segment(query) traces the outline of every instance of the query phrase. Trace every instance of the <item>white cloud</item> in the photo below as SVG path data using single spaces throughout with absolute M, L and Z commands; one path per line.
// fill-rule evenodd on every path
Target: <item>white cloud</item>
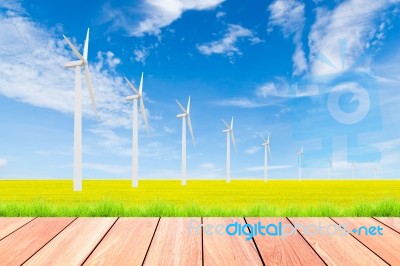
M 245 38 L 249 40 L 254 43 L 262 41 L 258 38 L 253 36 L 253 34 L 250 30 L 243 27 L 239 25 L 230 24 L 227 31 L 223 37 L 223 38 L 217 41 L 213 41 L 202 45 L 197 45 L 199 52 L 205 55 L 218 54 L 222 54 L 227 56 L 231 58 L 236 54 L 241 55 L 242 53 L 236 45 L 237 41 L 241 38 Z
M 316 11 L 317 16 L 316 21 L 312 26 L 309 36 L 310 57 L 311 65 L 311 73 L 317 75 L 334 73 L 340 69 L 346 69 L 351 66 L 354 62 L 367 48 L 379 43 L 375 41 L 382 39 L 384 35 L 385 24 L 379 21 L 385 18 L 384 13 L 394 3 L 399 1 L 385 0 L 372 1 L 367 4 L 361 0 L 348 0 L 341 3 L 331 11 L 324 8 L 317 8 Z M 345 61 L 342 63 L 341 52 L 341 48 L 339 44 L 339 40 L 344 40 L 342 50 Z M 330 63 L 322 62 L 320 54 L 322 54 Z M 343 46 L 347 46 L 345 51 Z
M 129 34 L 135 36 L 142 36 L 147 33 L 148 34 L 159 35 L 162 28 L 166 27 L 181 17 L 184 12 L 190 10 L 207 10 L 215 7 L 225 0 L 166 0 L 162 1 L 154 0 L 145 0 L 140 4 L 136 3 L 131 6 L 124 6 L 119 9 L 108 6 L 104 6 L 105 20 L 107 22 L 111 22 L 113 28 L 118 29 L 122 28 L 124 30 Z M 144 17 L 137 20 L 136 18 L 144 15 Z
M 85 170 L 86 169 L 96 170 L 113 174 L 126 175 L 127 175 L 130 173 L 131 169 L 131 167 L 124 165 L 102 164 L 104 163 L 85 163 L 84 166 Z
M 266 98 L 270 96 L 282 96 L 287 94 L 287 90 L 283 89 L 285 90 L 281 91 L 283 90 L 277 87 L 280 86 L 273 82 L 268 82 L 258 87 L 257 88 L 255 92 L 256 96 L 260 97 L 261 98 Z
M 259 147 L 261 146 L 254 146 L 249 148 L 248 148 L 244 150 L 245 155 L 246 154 L 250 154 L 249 155 L 257 153 L 261 148 Z
M 218 19 L 222 18 L 226 16 L 226 12 L 218 11 L 216 14 L 216 18 Z
M 65 63 L 75 59 L 73 54 L 62 38 L 62 33 L 55 29 L 47 29 L 31 20 L 28 16 L 17 13 L 5 13 L 0 13 L 0 69 L 0 94 L 18 101 L 41 107 L 48 108 L 66 113 L 73 113 L 74 107 L 74 70 L 64 68 Z M 122 78 L 115 74 L 114 69 L 121 61 L 111 52 L 99 52 L 96 61 L 89 57 L 91 77 L 100 119 L 99 123 L 107 127 L 130 127 L 130 107 L 124 103 L 123 97 L 119 92 L 125 85 Z M 84 78 L 82 80 L 82 108 L 84 117 L 94 117 L 89 95 Z M 79 42 L 71 38 L 75 44 L 83 42 L 84 30 Z
M 0 158 L 0 168 L 3 167 L 4 167 L 8 164 L 8 160 L 4 159 L 5 158 Z
M 222 106 L 238 107 L 243 108 L 254 108 L 266 106 L 271 104 L 269 103 L 260 103 L 253 101 L 243 97 L 239 97 L 241 98 L 223 99 L 225 100 L 215 101 L 211 103 Z
M 268 31 L 272 31 L 272 28 L 276 26 L 279 27 L 286 38 L 293 36 L 293 41 L 295 44 L 295 51 L 292 58 L 294 64 L 293 67 L 294 68 L 293 73 L 294 75 L 298 75 L 302 74 L 307 71 L 307 63 L 301 39 L 303 31 L 305 20 L 305 12 L 304 10 L 305 6 L 302 2 L 295 0 L 277 0 L 269 6 L 270 16 L 268 26 L 269 26 Z
M 204 163 L 200 165 L 201 170 L 202 169 L 209 170 L 214 169 L 216 168 L 215 164 L 211 163 Z
M 144 48 L 140 49 L 136 49 L 133 51 L 135 58 L 134 56 L 134 60 L 137 62 L 141 62 L 143 66 L 144 65 L 147 57 L 148 57 L 149 53 L 148 49 Z

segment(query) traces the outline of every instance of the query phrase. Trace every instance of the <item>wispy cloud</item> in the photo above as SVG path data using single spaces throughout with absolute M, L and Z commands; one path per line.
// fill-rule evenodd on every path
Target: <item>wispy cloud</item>
M 241 55 L 242 53 L 237 46 L 237 42 L 241 39 L 247 39 L 253 43 L 257 43 L 261 41 L 259 38 L 255 37 L 252 31 L 243 27 L 239 25 L 229 24 L 227 31 L 224 35 L 220 40 L 210 42 L 205 44 L 197 45 L 199 52 L 205 55 L 220 54 L 224 55 L 232 59 L 236 55 Z
M 374 1 L 367 4 L 363 1 L 355 0 L 348 0 L 339 4 L 331 11 L 326 8 L 320 7 L 316 9 L 316 21 L 312 26 L 309 36 L 310 59 L 311 65 L 311 72 L 318 75 L 334 73 L 339 69 L 346 69 L 351 66 L 363 52 L 372 47 L 378 45 L 384 37 L 386 27 L 391 23 L 387 19 L 386 12 L 392 5 L 399 1 L 385 0 Z M 321 53 L 331 64 L 324 63 L 320 58 Z M 341 54 L 341 48 L 345 53 L 345 61 L 342 61 Z M 344 40 L 345 47 L 340 47 L 339 40 Z
M 271 31 L 273 27 L 279 27 L 286 38 L 293 36 L 293 41 L 295 45 L 295 51 L 292 57 L 293 63 L 293 74 L 298 75 L 303 74 L 307 69 L 307 63 L 305 55 L 303 48 L 303 44 L 301 40 L 305 21 L 305 5 L 301 1 L 293 0 L 275 0 L 269 7 L 270 16 L 268 26 L 269 26 L 268 31 Z
M 139 4 L 135 2 L 134 4 L 118 8 L 109 5 L 103 6 L 104 18 L 104 22 L 111 22 L 112 26 L 112 29 L 122 29 L 132 36 L 142 36 L 145 34 L 160 35 L 161 29 L 169 25 L 181 17 L 181 16 L 185 11 L 194 10 L 206 10 L 214 8 L 225 0 L 169 0 L 165 1 L 149 0 L 144 0 Z
M 8 160 L 4 158 L 0 158 L 0 168 L 3 167 L 4 167 L 8 164 Z
M 226 99 L 210 102 L 213 104 L 221 106 L 235 107 L 244 108 L 256 108 L 270 105 L 270 103 L 263 103 L 254 101 L 244 97 L 240 97 L 238 98 Z
M 124 165 L 105 164 L 103 163 L 86 163 L 82 166 L 86 169 L 96 170 L 112 174 L 119 175 L 126 175 L 128 176 L 131 170 L 131 167 Z
M 141 62 L 143 66 L 144 64 L 145 66 L 146 58 L 148 57 L 149 53 L 148 49 L 144 48 L 140 49 L 135 49 L 133 52 L 134 56 L 134 60 L 137 62 Z
M 249 155 L 257 153 L 261 148 L 260 146 L 254 146 L 250 147 L 244 150 L 245 155 L 246 154 L 250 154 Z

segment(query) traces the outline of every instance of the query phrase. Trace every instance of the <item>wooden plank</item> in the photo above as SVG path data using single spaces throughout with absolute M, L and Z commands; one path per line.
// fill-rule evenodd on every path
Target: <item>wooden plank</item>
M 90 256 L 85 263 L 85 265 L 141 265 L 144 259 L 158 222 L 159 218 L 120 218 L 114 225 L 109 232 Z
M 326 235 L 317 234 L 315 229 L 312 229 L 311 224 L 312 224 L 318 227 L 321 226 L 327 227 L 331 225 L 337 227 L 337 226 L 330 218 L 289 218 L 290 221 L 295 224 L 301 224 L 307 227 L 307 235 L 303 226 L 297 226 L 297 227 L 307 241 L 325 262 L 329 265 L 387 265 L 386 263 L 360 243 L 350 235 L 339 235 L 344 233 L 344 230 L 340 230 L 336 235 Z M 335 228 L 330 227 L 329 231 L 333 232 Z
M 261 235 L 258 231 L 254 238 L 260 253 L 264 261 L 268 265 L 326 265 L 303 238 L 300 234 L 290 234 L 293 227 L 286 218 L 246 218 L 247 223 L 255 225 L 253 228 L 259 227 L 261 225 L 266 226 L 273 223 L 278 228 L 280 223 L 282 224 L 282 232 L 288 234 L 287 236 L 282 233 L 283 237 L 278 235 L 272 236 L 265 233 L 265 228 L 261 231 L 266 235 Z M 272 234 L 277 232 L 272 226 L 267 230 Z
M 78 218 L 68 227 L 27 261 L 25 265 L 81 265 L 86 259 L 111 227 L 117 219 L 115 218 Z
M 346 229 L 350 231 L 351 234 L 380 257 L 388 263 L 392 265 L 400 265 L 400 234 L 399 234 L 386 226 L 375 220 L 371 218 L 331 218 L 338 223 L 344 225 Z M 355 233 L 350 230 L 361 228 L 359 227 L 364 226 L 367 228 L 381 226 L 383 235 L 378 235 L 378 231 L 375 231 L 376 235 L 374 236 L 370 235 L 366 235 L 365 229 L 359 230 L 361 231 Z
M 35 218 L 0 218 L 0 240 L 2 239 L 11 233 L 23 226 Z
M 200 218 L 161 218 L 153 239 L 144 262 L 145 265 L 202 265 L 202 249 L 201 232 L 198 234 L 194 233 L 190 234 L 188 229 L 190 221 L 200 224 Z
M 237 223 L 243 225 L 245 224 L 244 218 L 203 218 L 204 229 L 203 238 L 204 261 L 204 265 L 262 265 L 262 262 L 254 244 L 253 240 L 246 240 L 247 236 L 243 235 L 239 236 L 240 235 L 231 236 L 225 233 L 227 224 Z M 222 223 L 221 230 L 224 234 L 218 233 L 219 229 L 216 227 Z M 247 228 L 245 232 L 249 232 Z
M 375 219 L 376 219 L 382 223 L 386 225 L 399 233 L 400 233 L 400 218 L 382 217 L 375 217 Z
M 20 265 L 46 244 L 61 231 L 72 222 L 76 218 L 37 218 L 26 225 L 9 236 L 0 241 L 0 261 L 2 265 Z

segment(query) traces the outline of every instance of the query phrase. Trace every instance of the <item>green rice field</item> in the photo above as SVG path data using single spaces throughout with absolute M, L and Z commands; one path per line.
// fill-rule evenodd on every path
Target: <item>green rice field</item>
M 13 216 L 133 216 L 137 217 L 180 216 L 284 216 L 296 217 L 301 216 L 382 216 L 400 217 L 400 181 L 267 181 L 232 181 L 228 184 L 224 181 L 188 181 L 187 186 L 181 186 L 180 181 L 139 181 L 139 188 L 131 188 L 131 181 L 125 180 L 83 181 L 83 192 L 76 192 L 72 190 L 72 181 L 0 181 L 0 217 Z

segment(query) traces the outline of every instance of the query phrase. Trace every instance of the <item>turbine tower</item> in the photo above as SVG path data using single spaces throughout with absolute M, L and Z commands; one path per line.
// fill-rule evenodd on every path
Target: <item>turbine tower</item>
M 75 97 L 74 120 L 74 168 L 73 187 L 74 191 L 82 191 L 82 117 L 81 94 L 81 67 L 83 66 L 85 70 L 85 74 L 86 84 L 89 91 L 94 111 L 97 116 L 96 106 L 91 82 L 87 59 L 88 55 L 89 34 L 89 30 L 88 28 L 85 42 L 84 47 L 83 55 L 81 55 L 74 45 L 70 41 L 64 34 L 63 36 L 65 40 L 73 52 L 79 60 L 68 62 L 64 65 L 67 68 L 75 68 Z
M 329 161 L 330 168 L 329 175 L 329 180 L 333 179 L 332 178 L 332 173 L 333 163 L 332 156 L 330 156 Z
M 225 133 L 227 133 L 227 148 L 226 171 L 226 182 L 229 183 L 230 183 L 230 144 L 231 140 L 234 146 L 235 152 L 237 151 L 234 137 L 233 126 L 233 117 L 232 117 L 230 126 L 223 118 L 222 120 L 226 127 L 226 129 L 222 131 Z
M 353 180 L 355 180 L 355 173 L 356 163 L 354 162 L 352 162 L 352 166 L 353 170 L 352 172 Z
M 302 174 L 301 169 L 302 171 L 302 166 L 303 150 L 303 146 L 302 146 L 300 151 L 297 153 L 298 157 L 298 161 L 299 167 L 298 172 L 299 170 L 298 174 L 299 172 L 299 181 L 303 180 L 302 179 Z
M 186 169 L 186 120 L 187 118 L 187 122 L 190 133 L 192 138 L 193 144 L 195 143 L 194 141 L 194 137 L 191 123 L 190 114 L 190 95 L 189 97 L 187 107 L 187 109 L 184 108 L 181 103 L 177 100 L 176 101 L 179 106 L 183 112 L 182 114 L 178 114 L 176 118 L 182 118 L 182 178 L 181 183 L 182 185 L 186 185 L 186 180 L 187 176 Z
M 148 134 L 149 134 L 149 129 L 147 121 L 147 117 L 143 100 L 143 96 L 142 92 L 143 88 L 143 71 L 142 73 L 139 87 L 138 91 L 131 82 L 125 77 L 125 79 L 135 94 L 130 96 L 126 97 L 126 100 L 133 100 L 133 123 L 132 146 L 132 187 L 138 187 L 138 157 L 138 99 L 140 103 L 140 109 L 145 126 Z
M 268 137 L 266 140 L 264 136 L 262 137 L 264 142 L 263 141 L 262 146 L 264 146 L 264 181 L 267 182 L 268 180 L 268 153 L 271 157 L 270 144 L 270 135 L 268 132 Z

